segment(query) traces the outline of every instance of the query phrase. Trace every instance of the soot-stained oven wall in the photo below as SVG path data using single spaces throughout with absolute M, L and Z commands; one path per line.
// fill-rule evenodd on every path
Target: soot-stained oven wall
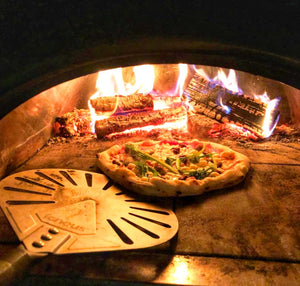
M 48 140 L 52 134 L 53 124 L 55 117 L 59 116 L 76 108 L 86 108 L 88 99 L 94 91 L 94 88 L 97 74 L 93 74 L 81 77 L 62 83 L 44 91 L 26 101 L 10 112 L 0 120 L 0 178 L 8 174 L 38 151 Z

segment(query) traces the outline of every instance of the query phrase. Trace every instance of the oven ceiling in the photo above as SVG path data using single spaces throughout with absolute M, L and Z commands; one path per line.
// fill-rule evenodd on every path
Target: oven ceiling
M 0 11 L 0 106 L 0 118 L 27 99 L 43 90 L 61 82 L 102 69 L 125 65 L 131 65 L 145 63 L 167 63 L 182 62 L 229 67 L 257 74 L 284 82 L 300 89 L 300 40 L 299 33 L 300 19 L 299 15 L 300 5 L 297 1 L 287 1 L 280 3 L 265 1 L 247 3 L 234 1 L 215 2 L 209 1 L 158 1 L 92 1 L 76 3 L 69 1 L 11 1 L 1 4 Z

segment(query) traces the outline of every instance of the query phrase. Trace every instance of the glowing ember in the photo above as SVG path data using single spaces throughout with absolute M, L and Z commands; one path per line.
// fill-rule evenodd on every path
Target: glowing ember
M 246 129 L 241 126 L 235 125 L 237 124 L 227 123 L 222 124 L 220 123 L 216 123 L 214 124 L 213 124 L 211 129 L 208 132 L 209 136 L 216 138 L 219 137 L 223 137 L 228 136 L 246 138 L 253 140 L 257 140 L 260 138 L 254 134 L 256 133 L 254 133 Z
M 167 122 L 163 124 L 159 125 L 148 125 L 143 127 L 127 129 L 127 130 L 121 132 L 117 132 L 109 134 L 107 137 L 110 138 L 117 135 L 122 134 L 134 134 L 138 132 L 143 131 L 149 132 L 155 130 L 180 130 L 183 132 L 187 132 L 187 118 L 172 122 Z

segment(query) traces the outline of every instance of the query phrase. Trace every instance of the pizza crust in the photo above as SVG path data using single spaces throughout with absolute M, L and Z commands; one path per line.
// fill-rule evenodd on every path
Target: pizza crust
M 123 166 L 119 166 L 113 163 L 111 158 L 118 154 L 123 147 L 119 145 L 115 145 L 103 152 L 97 154 L 97 166 L 110 178 L 122 186 L 128 189 L 144 195 L 165 197 L 180 196 L 189 196 L 198 195 L 209 191 L 231 187 L 238 184 L 243 181 L 250 167 L 250 161 L 248 157 L 225 146 L 220 144 L 209 142 L 204 142 L 209 144 L 214 148 L 221 150 L 223 150 L 224 156 L 234 153 L 234 165 L 223 173 L 215 177 L 207 177 L 201 180 L 194 179 L 184 180 L 169 180 L 158 177 L 153 177 L 147 181 L 137 176 L 134 172 Z

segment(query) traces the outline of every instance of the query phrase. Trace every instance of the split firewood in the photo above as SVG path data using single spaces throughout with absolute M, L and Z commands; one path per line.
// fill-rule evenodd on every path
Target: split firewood
M 96 121 L 95 126 L 95 130 L 98 140 L 112 133 L 126 131 L 124 130 L 135 128 L 147 126 L 152 125 L 160 125 L 169 122 L 175 121 L 184 118 L 186 115 L 186 108 L 182 106 L 174 109 L 165 109 L 153 111 L 149 112 L 149 111 L 138 112 L 125 115 L 112 116 L 106 119 Z
M 208 133 L 211 128 L 211 127 L 216 121 L 211 118 L 201 114 L 189 114 L 187 122 L 187 128 L 189 133 L 195 137 L 200 138 L 208 138 Z
M 110 112 L 115 111 L 115 113 L 130 112 L 140 110 L 153 110 L 153 100 L 151 94 L 142 95 L 144 94 L 131 94 L 133 95 L 123 96 L 119 95 L 114 97 L 99 97 L 94 99 L 90 99 L 90 105 L 94 108 L 96 112 Z
M 268 105 L 253 98 L 242 94 L 234 93 L 222 87 L 211 83 L 196 73 L 183 93 L 183 98 L 189 101 L 193 107 L 195 113 L 202 114 L 223 123 L 231 122 L 240 125 L 249 130 L 255 133 L 259 136 L 263 136 L 263 128 L 265 116 L 267 111 Z M 274 110 L 271 116 L 273 122 L 275 122 L 279 115 L 279 110 Z

